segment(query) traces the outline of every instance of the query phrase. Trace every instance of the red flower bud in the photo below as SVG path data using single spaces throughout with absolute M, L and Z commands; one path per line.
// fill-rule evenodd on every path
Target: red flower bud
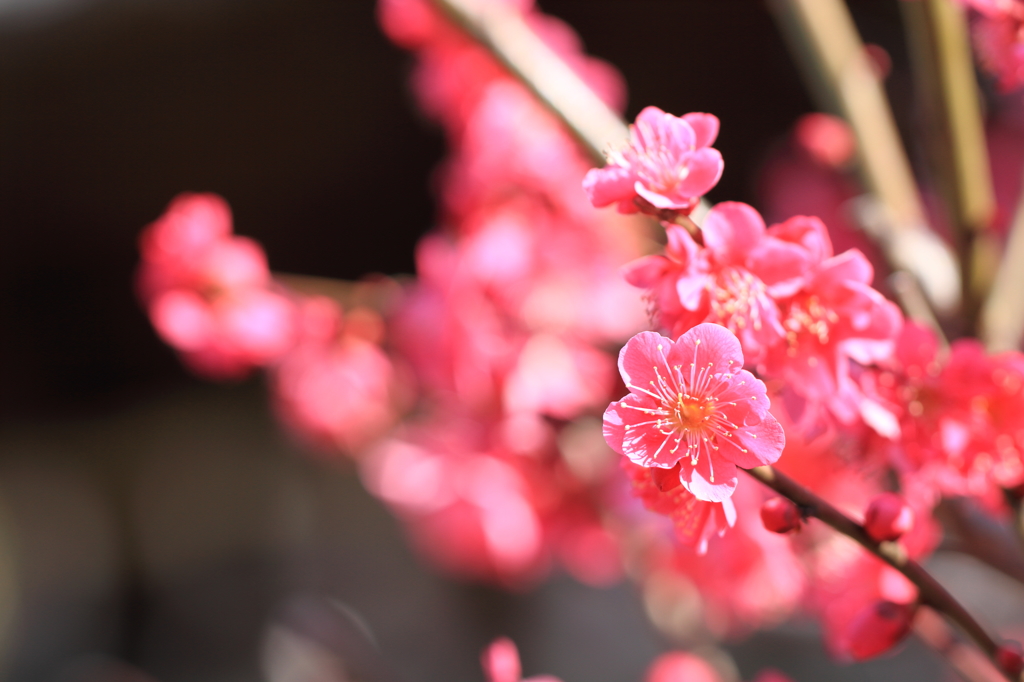
M 847 630 L 844 648 L 854 661 L 864 661 L 886 652 L 896 645 L 909 633 L 916 607 L 912 604 L 899 604 L 888 601 L 879 601 L 867 607 L 852 620 Z
M 866 531 L 870 537 L 879 542 L 896 540 L 913 527 L 914 518 L 913 511 L 900 496 L 893 493 L 883 493 L 872 500 L 866 512 L 864 526 Z
M 800 511 L 794 503 L 786 498 L 780 496 L 769 499 L 763 505 L 761 509 L 761 517 L 766 529 L 773 532 L 782 534 L 797 530 L 801 527 L 801 518 Z
M 995 653 L 995 659 L 1000 668 L 1012 679 L 1018 680 L 1024 670 L 1024 649 L 1022 649 L 1021 644 L 1015 641 L 1006 641 L 998 647 Z

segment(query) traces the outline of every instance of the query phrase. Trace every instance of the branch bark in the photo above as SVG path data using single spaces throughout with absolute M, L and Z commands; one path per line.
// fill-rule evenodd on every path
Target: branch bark
M 769 466 L 763 466 L 745 470 L 753 477 L 806 510 L 813 516 L 855 541 L 900 572 L 917 586 L 921 603 L 939 611 L 960 628 L 993 661 L 999 644 L 949 592 L 918 564 L 907 556 L 906 552 L 897 542 L 876 542 L 867 534 L 862 525 L 856 522 L 828 502 L 783 473 Z

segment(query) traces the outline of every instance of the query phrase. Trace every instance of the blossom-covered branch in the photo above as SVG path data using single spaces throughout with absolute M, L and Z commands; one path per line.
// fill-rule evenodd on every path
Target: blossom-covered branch
M 932 134 L 928 136 L 932 176 L 941 191 L 947 218 L 952 228 L 961 267 L 964 305 L 963 312 L 971 323 L 976 319 L 982 302 L 990 286 L 997 258 L 997 248 L 988 230 L 995 214 L 996 204 L 985 138 L 981 108 L 964 11 L 951 0 L 926 0 L 901 4 L 921 104 Z
M 431 0 L 472 36 L 483 44 L 554 113 L 563 121 L 596 161 L 604 161 L 603 151 L 612 143 L 627 137 L 625 123 L 593 91 L 527 24 L 519 12 L 501 2 L 481 2 L 477 0 Z
M 761 466 L 745 470 L 753 477 L 793 502 L 808 516 L 816 517 L 834 529 L 852 539 L 899 571 L 918 587 L 921 602 L 943 613 L 955 623 L 990 657 L 995 658 L 999 645 L 992 637 L 948 591 L 917 563 L 909 558 L 900 545 L 893 542 L 878 542 L 868 535 L 865 528 L 828 502 L 786 475 L 770 466 Z
M 932 305 L 942 312 L 951 312 L 957 308 L 960 298 L 960 276 L 954 256 L 941 240 L 926 227 L 925 214 L 905 152 L 883 89 L 871 66 L 848 9 L 842 0 L 774 0 L 771 4 L 783 29 L 791 38 L 797 52 L 809 51 L 817 68 L 812 80 L 824 86 L 820 94 L 827 105 L 840 111 L 853 129 L 859 144 L 860 170 L 864 184 L 878 200 L 881 209 L 862 216 L 862 221 L 879 242 L 893 267 L 911 272 L 921 283 Z

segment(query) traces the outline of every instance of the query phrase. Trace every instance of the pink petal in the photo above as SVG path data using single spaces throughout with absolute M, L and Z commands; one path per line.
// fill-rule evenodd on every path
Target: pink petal
M 689 155 L 685 162 L 689 172 L 680 182 L 677 189 L 678 194 L 689 197 L 698 197 L 704 195 L 714 187 L 720 179 L 724 169 L 724 161 L 719 151 L 711 148 L 702 148 Z
M 788 297 L 796 294 L 805 282 L 805 277 L 812 266 L 812 262 L 808 257 L 807 252 L 799 246 L 767 236 L 747 257 L 747 268 L 768 286 L 770 294 L 775 298 Z
M 856 282 L 869 285 L 874 276 L 873 267 L 863 253 L 857 249 L 850 249 L 823 262 L 819 271 L 815 277 L 811 288 L 835 286 L 841 282 Z
M 671 196 L 649 189 L 638 179 L 634 184 L 633 191 L 658 209 L 667 209 L 689 211 L 696 202 L 696 198 L 677 192 L 673 192 Z
M 692 128 L 695 134 L 695 148 L 711 147 L 717 137 L 719 130 L 720 123 L 718 118 L 712 114 L 696 112 L 686 114 L 682 117 Z
M 677 225 L 669 225 L 666 229 L 667 243 L 665 251 L 671 259 L 684 266 L 690 266 L 697 263 L 700 252 L 700 248 L 685 228 Z
M 711 482 L 711 468 L 708 457 L 704 456 L 699 459 L 696 467 L 690 466 L 688 460 L 684 458 L 681 470 L 681 481 L 684 487 L 698 499 L 710 502 L 724 502 L 730 498 L 738 485 L 737 465 L 718 458 L 714 463 L 714 482 Z
M 722 457 L 729 459 L 739 467 L 746 468 L 772 464 L 778 460 L 784 449 L 786 440 L 783 428 L 772 414 L 767 414 L 761 422 L 755 426 L 739 429 L 733 433 L 732 439 L 719 439 Z
M 624 424 L 621 411 L 623 411 L 618 402 L 612 402 L 606 410 L 603 417 L 603 427 L 602 432 L 605 439 L 610 448 L 619 454 L 623 454 L 623 441 L 625 433 Z
M 615 165 L 609 165 L 604 168 L 588 170 L 583 182 L 583 187 L 592 205 L 596 207 L 603 207 L 615 202 L 632 201 L 633 195 L 634 174 L 630 169 Z
M 758 245 L 766 230 L 765 224 L 759 213 L 749 205 L 738 202 L 723 202 L 713 207 L 708 213 L 701 228 L 706 246 L 712 252 L 720 264 L 740 264 L 751 249 Z
M 623 266 L 621 270 L 624 279 L 630 284 L 636 287 L 648 289 L 657 285 L 671 264 L 665 256 L 653 255 L 642 257 Z
M 622 377 L 627 386 L 633 385 L 646 388 L 657 378 L 654 369 L 656 365 L 664 370 L 667 355 L 674 346 L 671 340 L 655 332 L 639 332 L 632 337 L 620 351 L 618 365 Z
M 832 243 L 827 228 L 820 218 L 813 216 L 805 216 L 800 215 L 792 217 L 781 223 L 770 226 L 767 231 L 768 235 L 789 243 L 799 246 L 807 252 L 811 263 L 817 264 L 834 255 Z
M 691 277 L 680 277 L 676 283 L 676 291 L 680 302 L 685 309 L 692 311 L 696 311 L 701 305 L 706 288 L 708 279 L 706 275 Z
M 720 325 L 708 323 L 701 323 L 683 334 L 669 352 L 669 363 L 689 367 L 692 362 L 699 368 L 714 365 L 714 372 L 727 372 L 733 369 L 739 370 L 743 365 L 743 356 L 740 344 L 735 335 Z

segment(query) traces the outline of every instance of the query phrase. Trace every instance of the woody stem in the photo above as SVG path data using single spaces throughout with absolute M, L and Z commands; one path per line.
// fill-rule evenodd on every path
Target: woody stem
M 831 504 L 785 474 L 768 465 L 745 470 L 753 477 L 801 507 L 807 509 L 808 513 L 855 541 L 900 572 L 918 587 L 920 602 L 943 614 L 973 640 L 984 653 L 993 660 L 999 645 L 957 600 L 920 565 L 908 557 L 904 549 L 896 542 L 877 542 L 868 535 L 863 527 Z

